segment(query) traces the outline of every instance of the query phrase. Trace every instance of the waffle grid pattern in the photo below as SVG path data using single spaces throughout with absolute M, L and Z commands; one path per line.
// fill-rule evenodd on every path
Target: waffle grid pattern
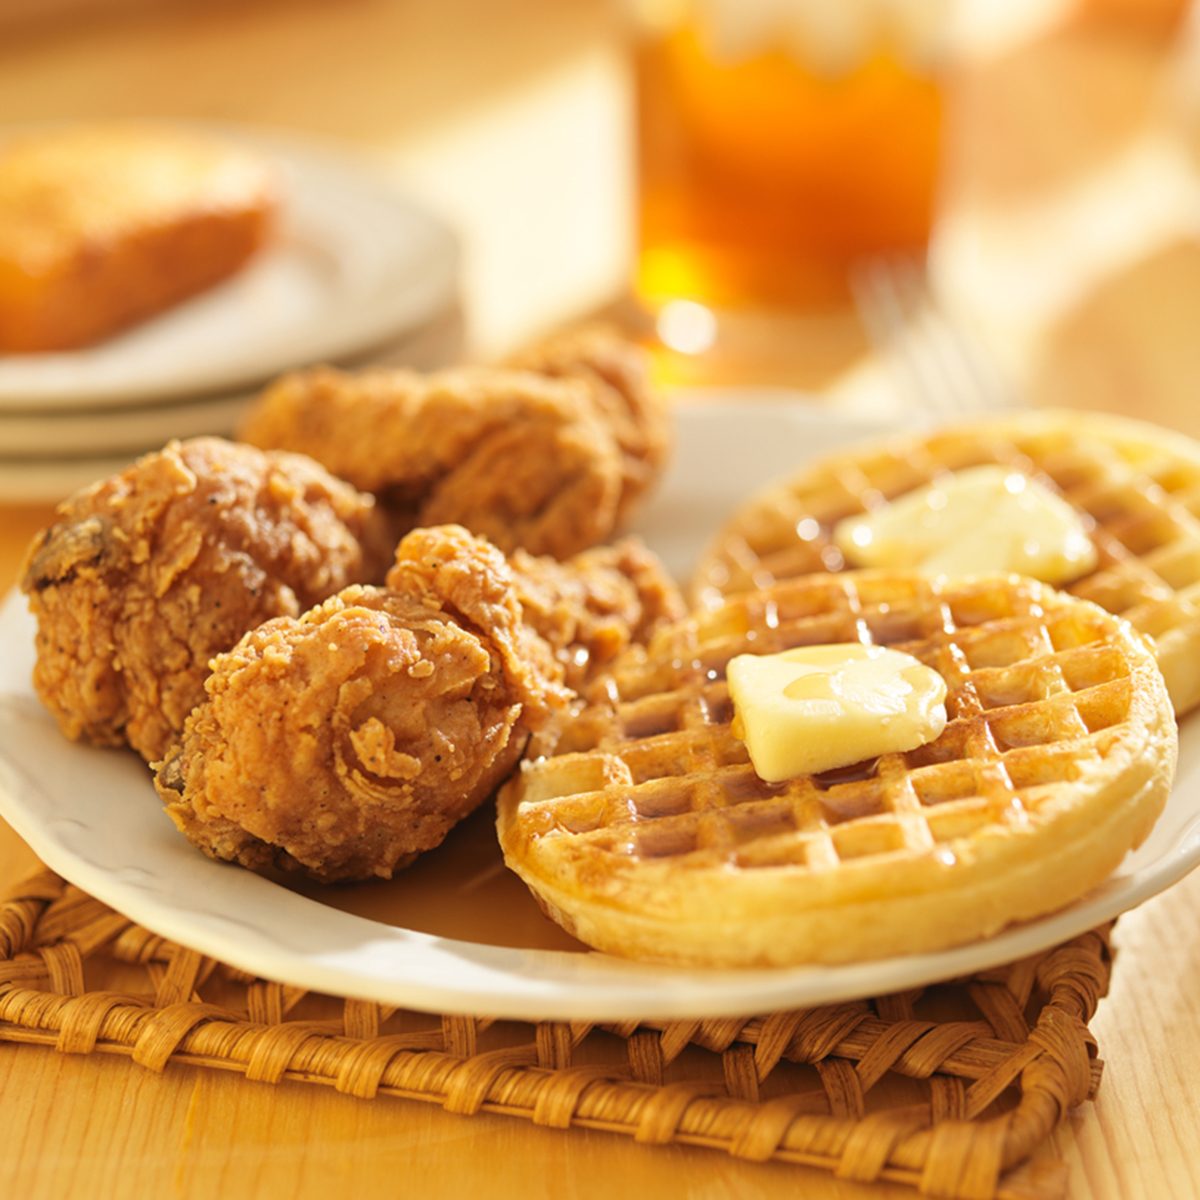
M 438 1104 L 452 1114 L 494 1113 L 553 1128 L 599 1130 L 654 1144 L 675 1143 L 724 1151 L 743 1160 L 802 1164 L 850 1181 L 903 1183 L 929 1196 L 985 1200 L 1048 1200 L 1065 1194 L 1065 1168 L 1038 1150 L 1071 1108 L 1094 1095 L 1102 1068 L 1087 1024 L 1108 984 L 1111 965 L 1107 928 L 1026 960 L 925 992 L 917 990 L 849 1004 L 749 1018 L 612 1024 L 495 1022 L 487 1018 L 412 1014 L 367 1002 L 323 997 L 239 972 L 145 931 L 47 871 L 19 885 L 0 907 L 0 1042 L 125 1057 L 154 1072 L 186 1066 L 237 1073 L 258 1084 L 324 1086 L 368 1101 L 388 1097 Z
M 563 839 L 578 849 L 641 859 L 677 858 L 682 864 L 823 869 L 854 859 L 953 853 L 948 844 L 990 825 L 1019 826 L 1036 817 L 1040 804 L 1106 752 L 1132 703 L 1131 664 L 1111 639 L 1112 619 L 1082 605 L 1047 607 L 1048 590 L 1026 581 L 996 579 L 967 583 L 857 572 L 782 583 L 767 593 L 745 593 L 666 632 L 647 652 L 622 659 L 596 700 L 565 733 L 553 756 L 534 765 L 524 776 L 519 823 L 544 841 Z M 724 666 L 738 652 L 772 653 L 802 645 L 849 641 L 885 645 L 910 653 L 942 674 L 947 683 L 947 727 L 937 741 L 904 754 L 890 754 L 856 768 L 771 785 L 759 780 L 733 731 Z
M 1200 450 L 1187 455 L 1164 431 L 1160 446 L 1149 432 L 1141 439 L 1123 434 L 1126 426 L 1064 416 L 1061 421 L 1033 419 L 1027 427 L 978 425 L 909 440 L 820 464 L 747 504 L 716 538 L 696 576 L 696 593 L 709 605 L 725 594 L 770 586 L 779 580 L 814 571 L 839 571 L 847 565 L 831 539 L 832 527 L 843 518 L 863 514 L 956 471 L 985 463 L 1009 466 L 1059 493 L 1083 515 L 1099 555 L 1098 569 L 1066 589 L 1125 618 L 1158 642 L 1161 656 L 1187 652 L 1200 642 Z

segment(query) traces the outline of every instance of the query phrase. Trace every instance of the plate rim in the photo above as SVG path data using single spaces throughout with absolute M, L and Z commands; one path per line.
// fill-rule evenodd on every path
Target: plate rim
M 344 921 L 399 949 L 438 944 L 455 957 L 461 949 L 490 951 L 487 957 L 523 956 L 536 968 L 549 958 L 601 960 L 648 976 L 636 981 L 638 1000 L 622 997 L 542 996 L 538 987 L 502 995 L 481 989 L 445 988 L 413 978 L 398 986 L 395 979 L 358 976 L 362 986 L 347 987 L 345 973 L 321 960 L 279 952 L 278 966 L 264 971 L 261 958 L 208 924 L 190 925 L 171 903 L 147 915 L 137 914 L 136 889 L 122 888 L 116 875 L 98 870 L 60 843 L 42 840 L 39 830 L 25 827 L 7 806 L 1 814 L 49 868 L 97 899 L 153 933 L 256 976 L 330 995 L 398 1005 L 416 1011 L 520 1020 L 672 1020 L 756 1015 L 784 1009 L 842 1003 L 960 978 L 1017 961 L 1072 939 L 1137 907 L 1181 880 L 1200 863 L 1200 839 L 1194 838 L 1190 853 L 1168 860 L 1170 865 L 1147 873 L 1136 886 L 1086 902 L 984 940 L 928 955 L 903 956 L 832 967 L 762 968 L 771 980 L 756 979 L 759 971 L 713 970 L 723 984 L 692 999 L 687 992 L 708 972 L 614 958 L 594 951 L 530 950 L 461 941 L 392 926 L 295 896 L 301 904 L 325 912 L 337 911 Z M 892 970 L 884 987 L 864 982 L 849 988 L 833 982 L 807 983 L 800 1001 L 788 993 L 798 988 L 797 976 L 841 976 L 853 967 L 855 973 L 883 965 Z M 932 965 L 953 958 L 954 968 Z M 753 989 L 756 1000 L 747 1002 L 744 992 Z M 0 784 L 0 802 L 11 799 Z

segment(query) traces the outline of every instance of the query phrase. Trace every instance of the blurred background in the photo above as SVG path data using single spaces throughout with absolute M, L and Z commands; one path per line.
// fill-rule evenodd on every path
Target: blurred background
M 458 358 L 495 360 L 553 329 L 597 316 L 615 320 L 653 345 L 666 383 L 802 388 L 810 403 L 875 414 L 905 406 L 952 410 L 1007 399 L 1130 412 L 1198 433 L 1200 227 L 1200 22 L 1184 0 L 627 0 L 255 0 L 0 0 L 0 120 L 8 128 L 51 119 L 176 118 L 280 135 L 357 159 L 456 239 L 453 289 L 437 289 L 381 356 L 425 366 Z M 23 407 L 18 394 L 36 363 L 0 358 L 8 415 L 36 419 L 36 387 Z M 7 500 L 20 488 L 14 443 L 0 448 Z M 363 231 L 357 252 L 369 258 L 377 241 Z M 397 291 L 413 288 L 410 268 L 393 279 Z
M 825 431 L 852 417 L 885 421 L 963 415 L 1013 403 L 1126 412 L 1200 436 L 1200 9 L 1185 0 L 0 0 L 0 145 L 46 123 L 127 120 L 195 123 L 262 152 L 281 172 L 280 234 L 234 279 L 104 342 L 67 352 L 0 354 L 0 591 L 16 580 L 30 538 L 51 519 L 51 504 L 173 436 L 232 432 L 238 413 L 275 372 L 315 360 L 433 365 L 502 359 L 556 330 L 597 319 L 614 322 L 652 348 L 658 377 L 688 403 L 753 395 L 817 410 Z M 1179 1157 L 1156 1163 L 1165 1114 L 1194 1111 L 1178 1039 L 1194 1024 L 1196 958 L 1178 954 L 1190 917 L 1180 905 L 1173 923 L 1127 925 L 1122 954 L 1134 956 L 1099 1020 L 1111 1074 L 1096 1117 L 1078 1118 L 1062 1142 L 1084 1193 L 1117 1194 L 1125 1181 L 1181 1179 Z M 157 1147 L 174 1112 L 190 1145 L 194 1112 L 223 1107 L 187 1080 L 166 1101 L 158 1080 L 120 1099 Z M 308 1127 L 292 1116 L 292 1133 L 225 1095 L 247 1137 L 294 1145 Z M 98 1081 L 56 1055 L 41 1100 Z M 0 876 L 25 871 L 32 854 L 0 828 Z M 318 1138 L 339 1170 L 350 1156 L 331 1116 Z M 209 1131 L 188 1159 L 231 1174 Z M 61 1150 L 48 1117 L 46 1163 L 96 1163 Z M 735 1195 L 741 1181 L 704 1162 L 705 1179 Z M 524 1164 L 510 1134 L 496 1134 L 497 1160 Z M 4 277 L 3 165 L 0 161 L 0 286 Z M 453 1147 L 465 1135 L 448 1127 L 428 1134 Z M 93 1111 L 84 1092 L 63 1113 Z M 247 1178 L 257 1179 L 262 1155 L 253 1147 Z M 1147 979 L 1163 986 L 1146 1008 Z M 730 502 L 716 480 L 713 508 Z

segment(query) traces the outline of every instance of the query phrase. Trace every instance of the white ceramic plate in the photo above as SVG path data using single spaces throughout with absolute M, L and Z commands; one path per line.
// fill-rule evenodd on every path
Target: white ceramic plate
M 172 437 L 185 438 L 203 434 L 227 435 L 233 430 L 240 412 L 258 392 L 252 390 L 213 397 L 184 400 L 159 405 L 103 410 L 96 413 L 54 410 L 45 415 L 0 412 L 0 497 L 6 487 L 9 464 L 28 467 L 50 462 L 58 466 L 78 455 L 77 471 L 88 471 L 88 460 L 102 455 L 135 454 L 152 445 L 161 445 Z M 92 470 L 89 479 L 101 477 L 105 472 Z
M 162 446 L 169 438 L 184 438 L 205 434 L 230 436 L 244 407 L 259 393 L 255 390 L 219 397 L 183 399 L 163 404 L 87 412 L 53 409 L 39 415 L 0 411 L 0 504 L 55 502 L 92 482 L 125 468 L 137 455 Z M 458 360 L 463 349 L 463 313 L 453 305 L 404 338 L 374 348 L 364 361 L 374 364 L 393 364 L 428 371 Z
M 444 225 L 353 159 L 312 141 L 216 125 L 210 132 L 257 148 L 275 164 L 281 176 L 282 224 L 272 244 L 237 276 L 190 301 L 97 346 L 70 353 L 0 356 L 0 411 L 39 412 L 55 409 L 92 409 L 158 403 L 165 397 L 243 390 L 296 364 L 343 359 L 417 327 L 450 303 L 456 286 L 458 258 L 455 238 Z
M 297 893 L 244 870 L 210 861 L 190 848 L 160 812 L 144 765 L 130 754 L 67 744 L 30 691 L 32 623 L 15 595 L 0 612 L 0 812 L 54 870 L 151 929 L 249 971 L 312 989 L 422 1009 L 519 1017 L 573 1019 L 676 1018 L 746 1013 L 847 1000 L 961 975 L 1036 952 L 1113 917 L 1173 883 L 1200 861 L 1200 722 L 1184 726 L 1177 786 L 1153 834 L 1101 888 L 1064 911 L 952 951 L 843 966 L 743 971 L 688 970 L 633 963 L 585 951 L 544 919 L 519 883 L 500 866 L 486 813 L 480 813 L 395 882 Z M 679 450 L 673 472 L 641 526 L 675 569 L 683 572 L 718 520 L 740 496 L 804 458 L 877 430 L 808 410 L 748 403 L 688 408 L 681 412 Z M 401 924 L 370 919 L 361 913 L 382 915 Z

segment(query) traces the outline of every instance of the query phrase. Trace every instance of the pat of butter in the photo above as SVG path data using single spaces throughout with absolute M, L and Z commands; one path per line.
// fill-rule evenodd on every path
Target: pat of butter
M 996 571 L 1017 572 L 1051 584 L 1064 584 L 1094 570 L 1098 554 L 1077 512 L 1059 496 L 1023 474 L 998 465 L 986 465 L 962 470 L 942 481 L 901 497 L 876 512 L 839 521 L 833 532 L 834 541 L 850 564 L 863 567 L 918 568 L 931 573 L 963 575 Z
M 846 766 L 885 754 L 913 749 L 937 738 L 946 724 L 946 685 L 942 676 L 909 655 L 891 649 L 854 643 L 802 647 L 771 655 L 738 655 L 728 663 L 727 680 L 735 714 L 732 732 L 745 743 L 756 773 L 769 783 Z

